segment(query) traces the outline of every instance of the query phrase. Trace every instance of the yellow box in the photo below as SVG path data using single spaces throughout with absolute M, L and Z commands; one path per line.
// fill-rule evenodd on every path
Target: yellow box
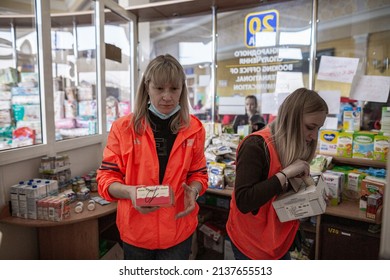
M 337 153 L 337 147 L 339 131 L 335 130 L 321 130 L 320 132 L 319 147 L 319 151 L 321 154 L 332 155 L 336 155 Z

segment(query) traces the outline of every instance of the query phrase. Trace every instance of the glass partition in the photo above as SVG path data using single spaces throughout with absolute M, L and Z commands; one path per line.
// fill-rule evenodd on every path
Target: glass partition
M 211 79 L 212 49 L 212 18 L 210 9 L 210 15 L 158 21 L 145 24 L 140 23 L 140 29 L 139 33 L 141 38 L 143 31 L 150 35 L 150 45 L 146 45 L 141 42 L 140 49 L 141 63 L 145 68 L 149 61 L 158 55 L 169 53 L 178 59 L 183 66 L 187 76 L 187 85 L 189 93 L 189 101 L 195 115 L 202 121 L 211 121 L 211 115 L 212 98 Z
M 320 1 L 318 3 L 318 35 L 317 52 L 319 59 L 320 68 L 316 71 L 315 89 L 328 98 L 333 106 L 333 121 L 329 122 L 326 128 L 357 132 L 372 130 L 390 133 L 387 123 L 387 119 L 382 119 L 382 109 L 384 109 L 385 115 L 390 105 L 389 99 L 390 77 L 389 63 L 390 51 L 390 3 L 385 1 L 349 1 L 347 5 L 338 1 Z M 358 121 L 354 123 L 347 120 L 350 114 Z
M 217 61 L 218 65 L 216 81 L 217 111 L 216 120 L 227 126 L 232 125 L 236 115 L 246 115 L 245 102 L 245 97 L 251 95 L 256 96 L 258 103 L 257 111 L 263 116 L 265 122 L 270 121 L 277 111 L 278 107 L 287 95 L 297 88 L 302 87 L 309 87 L 309 57 L 311 42 L 311 26 L 312 6 L 311 1 L 290 1 L 281 3 L 264 5 L 255 8 L 223 13 L 219 13 L 217 17 Z
M 52 53 L 53 92 L 55 127 L 56 131 L 55 136 L 57 141 L 62 140 L 97 134 L 97 113 L 98 107 L 96 93 L 96 37 L 93 11 L 89 13 L 61 16 L 53 14 L 51 18 L 52 22 L 51 39 Z
M 36 22 L 34 16 L 34 1 L 25 1 L 24 10 L 12 9 L 0 9 L 0 150 L 5 150 L 42 143 L 41 102 L 40 93 L 38 61 L 38 52 L 37 33 L 35 28 Z
M 107 131 L 109 131 L 113 122 L 118 118 L 129 114 L 131 111 L 132 77 L 131 79 L 132 72 L 131 49 L 130 37 L 131 31 L 131 23 L 132 22 L 113 12 L 105 16 L 104 34 L 106 57 L 105 63 L 106 103 L 106 121 Z

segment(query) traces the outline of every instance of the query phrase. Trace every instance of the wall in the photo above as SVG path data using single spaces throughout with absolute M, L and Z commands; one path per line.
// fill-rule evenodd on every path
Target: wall
M 0 231 L 2 234 L 2 240 L 0 243 L 0 259 L 39 259 L 38 253 L 37 234 L 35 228 L 23 228 L 16 226 L 4 224 L 0 223 Z M 0 166 L 0 209 L 7 205 L 9 200 L 9 187 L 21 180 L 25 180 L 38 177 L 39 173 L 40 157 L 4 166 Z M 60 153 L 69 155 L 71 166 L 72 177 L 76 176 L 80 176 L 92 170 L 96 170 L 100 164 L 102 156 L 102 144 L 93 145 Z

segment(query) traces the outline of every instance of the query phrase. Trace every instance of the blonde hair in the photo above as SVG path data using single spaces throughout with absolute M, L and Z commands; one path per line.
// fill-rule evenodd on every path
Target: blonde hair
M 324 112 L 328 115 L 328 107 L 325 101 L 321 98 L 317 92 L 304 88 L 299 88 L 292 93 L 287 97 L 279 108 L 277 117 L 270 125 L 272 134 L 272 138 L 279 156 L 279 160 L 284 168 L 294 162 L 295 160 L 300 159 L 310 162 L 313 158 L 316 151 L 317 141 L 312 141 L 309 147 L 308 147 L 303 134 L 303 118 L 304 114 L 319 112 Z
M 171 132 L 176 133 L 182 128 L 188 127 L 190 122 L 188 94 L 186 83 L 186 76 L 183 68 L 179 62 L 174 57 L 169 54 L 160 55 L 153 59 L 148 65 L 138 87 L 135 104 L 135 107 L 133 115 L 133 124 L 135 132 L 140 135 L 143 134 L 146 128 L 145 124 L 150 125 L 151 121 L 148 112 L 150 98 L 148 93 L 149 83 L 160 85 L 170 84 L 176 87 L 181 87 L 182 89 L 179 102 L 181 108 L 178 114 L 174 116 L 170 124 Z

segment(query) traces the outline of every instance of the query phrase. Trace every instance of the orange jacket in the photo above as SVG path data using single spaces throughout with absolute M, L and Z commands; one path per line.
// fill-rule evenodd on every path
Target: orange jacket
M 119 199 L 117 210 L 117 224 L 121 238 L 125 242 L 132 245 L 148 249 L 163 249 L 171 247 L 183 241 L 193 234 L 198 224 L 197 216 L 199 209 L 198 204 L 193 212 L 183 218 L 175 219 L 175 215 L 184 210 L 184 190 L 182 186 L 183 181 L 188 185 L 194 181 L 198 181 L 203 185 L 200 194 L 204 193 L 207 187 L 208 178 L 204 153 L 205 129 L 199 120 L 192 116 L 189 128 L 180 130 L 173 145 L 162 184 L 171 186 L 174 193 L 175 203 L 174 207 L 165 207 L 148 214 L 142 214 L 135 210 L 130 199 Z M 143 185 L 159 185 L 159 163 L 154 136 L 150 126 L 142 136 L 137 135 L 130 123 L 132 114 L 116 120 L 113 124 L 108 137 L 107 144 L 104 150 L 102 164 L 97 173 L 97 177 L 99 194 L 108 201 L 118 200 L 110 195 L 108 189 L 113 182 L 119 182 L 130 186 Z
M 230 211 L 228 221 L 226 227 L 228 234 L 232 241 L 239 250 L 251 259 L 279 259 L 287 253 L 293 242 L 299 226 L 298 220 L 281 223 L 272 205 L 277 196 L 274 197 L 260 208 L 256 216 L 251 213 L 244 214 L 237 209 L 234 193 L 233 194 L 230 206 Z M 254 133 L 264 138 L 270 154 L 270 167 L 268 177 L 269 178 L 281 170 L 281 164 L 277 153 L 270 139 L 271 136 L 269 127 Z

